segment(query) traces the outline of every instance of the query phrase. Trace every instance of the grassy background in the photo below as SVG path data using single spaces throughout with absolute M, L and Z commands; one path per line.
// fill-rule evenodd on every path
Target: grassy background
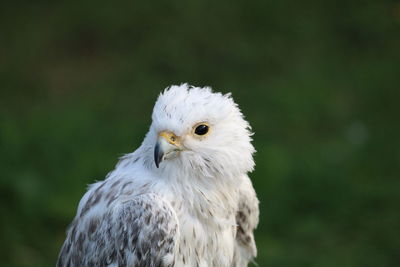
M 295 1 L 291 0 L 271 1 L 111 1 L 98 0 L 94 1 L 35 1 L 3 2 L 0 11 L 0 179 L 0 266 L 54 266 L 67 226 L 74 216 L 77 204 L 87 184 L 104 177 L 115 165 L 118 157 L 137 148 L 149 126 L 152 107 L 159 92 L 168 85 L 186 82 L 199 86 L 209 85 L 220 92 L 231 92 L 254 128 L 257 169 L 251 176 L 261 202 L 261 220 L 256 236 L 259 249 L 259 266 L 316 266 L 320 267 L 375 266 L 398 266 L 400 259 L 400 143 L 399 139 L 400 25 L 400 3 L 396 1 Z

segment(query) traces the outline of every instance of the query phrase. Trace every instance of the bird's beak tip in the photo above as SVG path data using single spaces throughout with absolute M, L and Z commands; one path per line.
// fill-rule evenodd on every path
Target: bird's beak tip
M 168 141 L 167 138 L 169 138 L 169 134 L 162 132 L 159 136 L 154 149 L 154 159 L 156 167 L 159 168 L 160 164 L 164 159 L 173 157 L 178 154 L 176 153 L 181 150 L 182 150 L 179 144 L 180 143 Z M 176 138 L 174 134 L 173 136 Z
M 157 142 L 154 150 L 154 159 L 156 167 L 159 168 L 159 165 L 163 158 L 164 153 L 162 147 L 161 149 L 160 144 L 161 143 Z

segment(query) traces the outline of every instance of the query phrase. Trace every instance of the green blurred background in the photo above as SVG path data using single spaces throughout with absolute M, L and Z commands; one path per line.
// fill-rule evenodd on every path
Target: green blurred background
M 2 2 L 0 12 L 0 199 L 0 266 L 54 266 L 67 226 L 74 216 L 77 205 L 88 184 L 104 178 L 116 163 L 118 157 L 137 148 L 148 129 L 153 105 L 159 92 L 169 85 L 185 82 L 198 86 L 211 85 L 216 91 L 231 92 L 253 127 L 257 167 L 251 175 L 260 200 L 261 218 L 256 234 L 259 253 L 257 261 L 260 266 L 342 266 L 400 266 L 400 152 L 399 131 L 400 33 L 400 1 L 292 1 L 108 1 L 38 1 Z

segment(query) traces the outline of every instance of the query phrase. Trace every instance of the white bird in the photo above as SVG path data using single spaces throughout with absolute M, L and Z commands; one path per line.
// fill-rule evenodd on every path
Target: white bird
M 122 157 L 113 171 L 108 174 L 105 180 L 92 184 L 79 203 L 77 213 L 67 232 L 67 236 L 60 253 L 57 266 L 245 266 L 257 255 L 253 232 L 258 223 L 259 210 L 257 197 L 247 173 L 253 170 L 254 165 L 250 126 L 229 94 L 213 93 L 209 87 L 201 88 L 183 85 L 170 87 L 160 94 L 153 110 L 151 127 L 140 147 L 134 152 Z

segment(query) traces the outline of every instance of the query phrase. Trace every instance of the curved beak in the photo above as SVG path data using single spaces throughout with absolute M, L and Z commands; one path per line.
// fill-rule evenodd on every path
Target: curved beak
M 173 133 L 164 131 L 159 133 L 157 141 L 154 150 L 154 159 L 156 167 L 159 168 L 159 165 L 163 160 L 174 157 L 182 150 L 179 137 L 178 137 Z

